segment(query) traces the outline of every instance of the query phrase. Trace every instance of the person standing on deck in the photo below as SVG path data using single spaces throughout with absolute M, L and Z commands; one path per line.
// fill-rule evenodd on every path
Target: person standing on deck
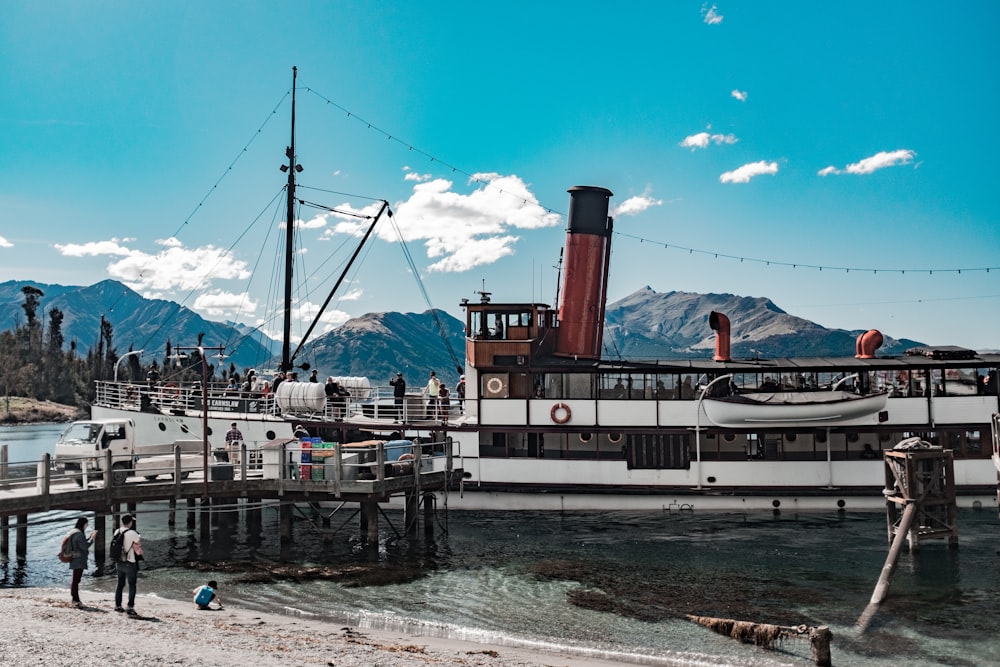
M 456 394 L 458 399 L 460 412 L 464 413 L 464 408 L 466 389 L 466 385 L 465 376 L 461 375 L 458 383 L 456 387 Z
M 319 382 L 318 377 L 318 371 L 317 369 L 313 369 L 310 376 L 309 381 L 310 382 L 314 383 L 318 383 Z
M 233 422 L 225 437 L 226 447 L 223 460 L 225 462 L 229 462 L 230 458 L 229 454 L 234 448 L 238 451 L 243 440 L 243 435 L 237 426 L 237 422 Z
M 394 397 L 394 404 L 396 412 L 396 421 L 404 419 L 404 402 L 406 390 L 406 383 L 402 372 L 398 372 L 396 378 L 390 379 L 389 383 L 394 389 L 393 393 Z
M 426 394 L 428 395 L 427 416 L 428 419 L 436 419 L 439 399 L 440 387 L 440 383 L 434 371 L 431 371 L 428 383 L 425 389 Z
M 443 420 L 447 420 L 450 412 L 450 394 L 446 385 L 442 382 L 439 389 L 439 415 Z

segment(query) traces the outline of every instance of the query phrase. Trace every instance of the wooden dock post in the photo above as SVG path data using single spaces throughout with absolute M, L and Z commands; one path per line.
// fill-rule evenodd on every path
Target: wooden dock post
M 424 517 L 424 525 L 425 535 L 428 537 L 432 537 L 434 532 L 434 519 L 436 511 L 436 497 L 431 493 L 425 493 L 423 497 Z
M 189 530 L 194 528 L 196 525 L 196 515 L 195 511 L 196 505 L 196 500 L 193 498 L 188 498 L 186 502 L 187 506 L 186 519 L 186 526 Z
M 366 534 L 369 547 L 377 547 L 379 538 L 378 517 L 378 503 L 374 501 L 363 501 L 361 504 L 362 529 Z
M 16 517 L 16 527 L 15 552 L 16 556 L 19 560 L 23 560 L 26 556 L 27 542 L 27 514 L 18 514 Z
M 106 517 L 104 513 L 100 512 L 95 512 L 94 519 L 94 530 L 97 531 L 94 542 L 94 553 L 95 563 L 99 565 L 105 561 L 106 557 L 106 547 L 108 536 L 106 529 Z
M 409 536 L 415 535 L 417 531 L 418 503 L 418 497 L 415 491 L 409 491 L 405 493 L 404 508 L 404 524 L 405 534 Z
M 955 550 L 958 546 L 957 510 L 954 482 L 953 452 L 914 437 L 902 441 L 891 449 L 884 452 L 887 531 L 890 548 L 871 599 L 854 626 L 860 634 L 866 631 L 879 607 L 886 597 L 898 562 L 904 540 L 908 541 L 910 553 L 917 554 L 921 540 L 947 538 L 949 546 Z
M 172 528 L 176 525 L 176 507 L 177 503 L 176 498 L 170 498 L 168 502 L 168 526 Z
M 279 506 L 279 526 L 280 542 L 286 542 L 291 541 L 293 537 L 293 506 L 289 503 L 282 502 Z
M 9 554 L 9 518 L 7 515 L 3 515 L 0 519 L 0 555 L 6 558 Z

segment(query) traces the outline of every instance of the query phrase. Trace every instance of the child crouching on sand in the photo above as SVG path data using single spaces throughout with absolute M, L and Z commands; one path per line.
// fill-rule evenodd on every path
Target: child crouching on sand
M 217 582 L 213 580 L 204 585 L 200 586 L 193 591 L 194 595 L 193 602 L 199 610 L 210 610 L 209 604 L 214 600 L 218 606 L 218 609 L 223 609 L 221 600 L 216 593 L 218 586 Z

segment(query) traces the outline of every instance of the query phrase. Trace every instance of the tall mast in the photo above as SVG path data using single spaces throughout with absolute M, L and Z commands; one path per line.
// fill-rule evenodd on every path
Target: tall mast
M 281 371 L 291 370 L 290 349 L 294 247 L 294 226 L 295 178 L 297 172 L 302 170 L 301 166 L 296 164 L 295 147 L 295 123 L 297 67 L 293 67 L 293 76 L 291 118 L 291 135 L 290 144 L 286 150 L 288 165 L 282 165 L 282 170 L 288 173 L 287 194 L 286 229 L 285 264 L 284 316 L 283 327 Z

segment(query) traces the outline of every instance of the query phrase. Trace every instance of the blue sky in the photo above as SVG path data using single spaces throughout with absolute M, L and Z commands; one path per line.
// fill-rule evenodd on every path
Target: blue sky
M 325 317 L 325 328 L 372 310 L 423 311 L 427 306 L 396 235 L 401 233 L 432 304 L 461 317 L 460 301 L 485 288 L 497 301 L 553 301 L 570 186 L 595 184 L 614 191 L 615 227 L 609 301 L 643 288 L 769 297 L 782 309 L 829 327 L 882 330 L 888 336 L 979 348 L 1000 348 L 1000 219 L 993 164 L 1000 152 L 1000 3 L 665 2 L 607 3 L 173 2 L 0 2 L 0 279 L 86 286 L 112 276 L 144 294 L 182 302 L 213 319 L 238 319 L 275 333 L 272 241 L 278 240 L 292 65 L 299 67 L 297 141 L 302 199 L 337 208 L 342 214 L 302 207 L 297 277 L 308 293 L 299 304 L 303 319 L 323 302 L 358 234 L 359 220 L 342 212 L 366 212 L 387 199 L 397 225 L 382 223 Z

